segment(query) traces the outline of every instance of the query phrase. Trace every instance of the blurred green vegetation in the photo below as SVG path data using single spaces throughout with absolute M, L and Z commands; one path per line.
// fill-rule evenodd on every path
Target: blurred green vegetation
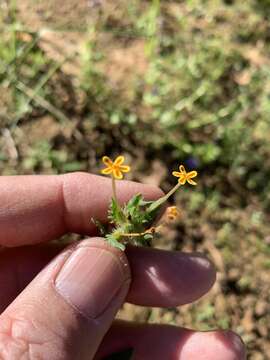
M 268 1 L 248 1 L 244 3 L 225 1 L 210 1 L 207 5 L 202 1 L 181 2 L 178 9 L 176 3 L 154 1 L 142 4 L 133 0 L 121 11 L 126 14 L 125 22 L 121 25 L 121 19 L 103 18 L 88 29 L 88 39 L 80 54 L 81 68 L 76 78 L 61 85 L 68 87 L 67 93 L 74 91 L 75 96 L 82 96 L 86 99 L 79 110 L 85 117 L 86 128 L 104 127 L 106 132 L 117 132 L 126 137 L 131 136 L 134 141 L 149 152 L 170 153 L 170 163 L 191 159 L 202 171 L 222 172 L 228 186 L 241 188 L 244 200 L 248 191 L 260 196 L 264 206 L 270 208 L 270 186 L 267 180 L 270 175 L 270 120 L 269 89 L 270 71 L 268 58 L 269 40 L 266 34 L 269 26 L 263 14 L 255 9 L 269 6 Z M 64 103 L 57 91 L 55 82 L 61 78 L 61 63 L 51 60 L 39 46 L 40 33 L 25 29 L 17 17 L 16 8 L 11 7 L 5 21 L 5 35 L 0 38 L 0 79 L 3 87 L 9 90 L 10 99 L 3 123 L 13 127 L 33 115 L 38 116 L 48 112 L 59 122 L 70 121 L 76 114 L 71 104 Z M 137 38 L 143 41 L 148 66 L 144 76 L 135 78 L 127 98 L 111 85 L 104 66 L 100 66 L 105 56 L 99 43 L 101 34 L 107 32 L 113 33 L 113 41 L 120 42 L 124 36 L 129 43 Z M 118 146 L 125 148 L 124 142 Z
M 188 215 L 178 229 L 183 240 L 176 248 L 192 243 L 191 249 L 203 248 L 203 239 L 209 237 L 221 252 L 226 272 L 235 269 L 239 276 L 245 271 L 244 279 L 223 279 L 222 285 L 227 293 L 233 290 L 244 297 L 247 292 L 263 294 L 263 284 L 258 285 L 258 278 L 250 264 L 255 258 L 258 269 L 269 269 L 269 242 L 270 178 L 270 29 L 269 20 L 270 0 L 232 0 L 144 1 L 132 0 L 125 2 L 119 0 L 113 10 L 100 8 L 95 17 L 76 35 L 81 44 L 75 52 L 67 51 L 60 59 L 49 55 L 43 43 L 44 29 L 32 29 L 22 21 L 16 2 L 2 9 L 0 24 L 0 126 L 3 131 L 0 140 L 0 170 L 3 174 L 26 173 L 56 173 L 79 170 L 97 171 L 99 158 L 104 154 L 114 155 L 120 152 L 130 153 L 134 159 L 136 178 L 140 180 L 140 174 L 149 173 L 154 159 L 159 159 L 166 169 L 172 169 L 182 162 L 189 168 L 198 168 L 200 175 L 198 191 L 184 190 L 176 200 L 184 204 Z M 216 307 L 212 304 L 203 304 L 190 323 L 209 328 L 217 323 L 226 328 L 231 325 L 225 311 L 221 317 L 213 318 Z M 161 185 L 166 189 L 173 180 L 168 173 Z M 51 126 L 44 125 L 44 117 L 49 117 Z M 75 67 L 76 71 L 67 71 L 65 66 Z M 240 317 L 238 310 L 230 309 L 232 313 Z M 121 61 L 117 61 L 116 50 L 120 53 Z M 240 325 L 239 332 L 245 332 Z

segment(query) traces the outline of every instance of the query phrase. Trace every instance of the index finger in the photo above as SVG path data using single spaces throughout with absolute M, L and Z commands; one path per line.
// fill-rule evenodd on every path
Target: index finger
M 103 177 L 85 173 L 72 173 L 67 175 L 35 176 L 20 176 L 0 177 L 0 245 L 8 247 L 19 246 L 49 241 L 70 232 L 91 235 L 95 228 L 91 218 L 106 222 L 108 206 L 112 195 L 110 179 Z M 155 199 L 163 195 L 158 187 L 127 181 L 118 181 L 117 186 L 117 193 L 120 203 L 128 201 L 135 193 L 142 193 L 147 200 Z

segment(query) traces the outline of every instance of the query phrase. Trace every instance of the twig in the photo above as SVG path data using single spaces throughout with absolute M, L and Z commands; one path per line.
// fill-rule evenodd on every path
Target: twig
M 26 102 L 26 106 L 29 106 L 32 101 L 35 100 L 36 97 L 39 96 L 38 94 L 40 91 L 52 77 L 62 65 L 66 62 L 68 58 L 66 58 L 60 63 L 58 63 L 50 69 L 48 73 L 42 77 L 38 84 L 36 85 L 34 89 L 29 89 L 32 91 L 32 95 L 31 96 L 27 94 L 28 95 L 28 99 Z M 14 120 L 14 126 L 17 126 L 22 116 L 20 115 L 18 115 Z M 44 98 L 40 97 L 41 98 L 45 100 L 46 101 Z M 57 111 L 59 111 L 58 108 Z
M 18 151 L 14 140 L 9 129 L 7 128 L 6 128 L 2 130 L 3 137 L 5 138 L 7 146 L 7 148 L 11 158 L 15 160 L 19 159 L 18 158 Z
M 42 97 L 38 95 L 35 91 L 19 81 L 15 84 L 15 85 L 17 89 L 33 100 L 49 112 L 62 123 L 68 122 L 69 120 L 62 112 L 49 102 Z

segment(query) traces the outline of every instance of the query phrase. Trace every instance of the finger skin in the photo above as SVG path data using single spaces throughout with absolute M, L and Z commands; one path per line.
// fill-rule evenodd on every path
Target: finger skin
M 49 176 L 20 176 L 0 177 L 0 202 L 1 206 L 0 213 L 0 245 L 10 247 L 32 244 L 48 241 L 61 236 L 69 232 L 91 235 L 95 227 L 90 218 L 106 221 L 108 206 L 112 195 L 111 180 L 105 177 L 84 173 L 72 173 L 67 175 Z M 147 200 L 159 198 L 163 193 L 156 187 L 123 180 L 117 182 L 117 192 L 120 203 L 128 201 L 135 193 L 142 193 Z
M 27 246 L 16 248 L 2 248 L 0 252 L 0 313 L 2 313 L 6 308 L 22 291 L 45 266 L 63 249 L 63 246 L 54 244 L 40 244 L 33 246 Z
M 167 251 L 156 249 L 137 247 L 128 247 L 127 254 L 132 271 L 133 281 L 128 296 L 127 300 L 138 305 L 160 307 L 173 307 L 193 302 L 209 291 L 216 279 L 216 273 L 214 268 L 210 261 L 201 254 L 195 253 L 185 253 L 177 251 Z
M 118 310 L 124 301 L 130 284 L 130 272 L 127 260 L 123 252 L 113 248 L 104 247 L 104 242 L 99 239 L 88 239 L 76 246 L 70 247 L 58 256 L 43 270 L 1 315 L 0 320 L 0 359 L 44 359 L 57 360 L 92 359 L 102 339 L 109 328 Z
M 171 252 L 162 250 L 139 247 L 129 247 L 126 252 L 131 268 L 133 279 L 127 298 L 129 302 L 140 305 L 147 306 L 172 307 L 191 302 L 197 299 L 207 292 L 211 287 L 215 280 L 215 272 L 213 267 L 210 262 L 201 255 L 192 253 L 188 254 L 180 252 Z M 5 249 L 0 252 L 0 312 L 4 310 L 27 285 L 57 253 L 61 251 L 61 245 L 45 244 L 18 248 L 9 248 Z M 104 242 L 104 247 L 109 246 Z
M 132 360 L 144 360 L 148 359 L 165 360 L 243 360 L 246 358 L 244 346 L 240 338 L 235 334 L 229 331 L 196 332 L 191 330 L 165 325 L 150 325 L 130 323 L 122 321 L 116 321 L 111 328 L 105 337 L 99 350 L 94 360 L 106 359 L 110 354 L 122 351 L 126 349 L 133 348 L 133 353 Z

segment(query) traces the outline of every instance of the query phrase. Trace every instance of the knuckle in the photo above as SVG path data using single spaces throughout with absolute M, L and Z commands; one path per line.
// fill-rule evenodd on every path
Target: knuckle
M 22 329 L 21 322 L 7 316 L 1 320 L 0 325 L 0 360 L 13 359 L 30 359 L 29 354 L 29 344 L 24 335 Z
M 6 315 L 0 319 L 0 360 L 22 360 L 53 359 L 55 354 L 59 353 L 59 347 L 61 347 L 61 343 L 59 340 L 59 335 L 48 331 L 46 324 L 36 323 L 22 316 L 16 314 L 16 316 L 12 316 Z M 50 358 L 50 353 L 53 354 Z

